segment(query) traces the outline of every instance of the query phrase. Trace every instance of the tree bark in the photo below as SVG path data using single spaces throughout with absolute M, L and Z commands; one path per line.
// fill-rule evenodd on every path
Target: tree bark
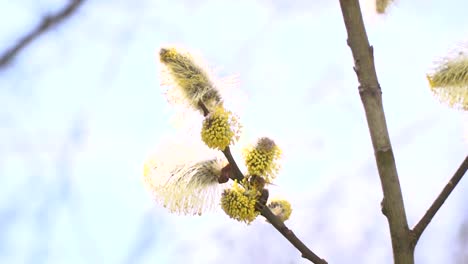
M 376 73 L 373 54 L 373 47 L 369 43 L 362 16 L 360 6 L 358 0 L 340 0 L 341 8 L 348 36 L 348 44 L 351 49 L 354 59 L 355 64 L 354 68 L 359 82 L 359 92 L 365 111 L 379 174 L 384 197 L 382 203 L 382 212 L 387 218 L 390 231 L 393 251 L 394 263 L 399 264 L 414 264 L 414 248 L 411 243 L 410 234 L 407 221 L 402 194 L 391 144 L 385 118 L 382 102 L 382 94 Z

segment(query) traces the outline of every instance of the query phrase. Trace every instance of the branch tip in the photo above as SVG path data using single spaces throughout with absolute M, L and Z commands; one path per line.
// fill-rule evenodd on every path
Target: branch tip
M 460 165 L 452 177 L 448 182 L 441 192 L 423 216 L 411 231 L 412 235 L 412 242 L 415 246 L 419 239 L 433 218 L 444 203 L 460 181 L 467 171 L 468 169 L 468 156 L 466 156 L 464 160 Z
M 76 12 L 78 8 L 85 0 L 70 0 L 60 11 L 53 15 L 46 15 L 42 20 L 38 26 L 18 40 L 13 46 L 7 49 L 4 53 L 0 55 L 0 69 L 4 68 L 11 63 L 16 56 L 29 45 L 35 40 L 52 28 L 71 16 Z

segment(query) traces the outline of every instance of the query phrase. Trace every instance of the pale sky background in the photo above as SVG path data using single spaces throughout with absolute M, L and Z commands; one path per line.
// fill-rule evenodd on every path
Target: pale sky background
M 381 191 L 363 109 L 357 90 L 357 82 L 338 1 L 234 0 L 167 0 L 105 1 L 86 1 L 73 17 L 39 39 L 18 56 L 12 65 L 0 72 L 0 263 L 306 263 L 289 243 L 261 218 L 249 226 L 231 220 L 221 212 L 195 217 L 173 216 L 155 204 L 142 183 L 142 164 L 149 153 L 174 130 L 169 117 L 174 113 L 162 95 L 156 55 L 160 45 L 177 44 L 198 52 L 223 76 L 238 74 L 239 82 L 232 105 L 238 111 L 248 136 L 268 135 L 276 140 L 284 152 L 283 169 L 272 191 L 290 200 L 293 206 L 293 214 L 287 223 L 311 249 L 330 263 L 392 263 L 389 233 L 386 220 L 380 212 Z M 370 41 L 375 48 L 376 67 L 383 93 L 385 111 L 398 168 L 410 226 L 416 223 L 467 154 L 468 146 L 463 136 L 467 116 L 442 104 L 431 95 L 425 75 L 436 58 L 445 54 L 457 44 L 468 41 L 468 2 L 460 0 L 431 0 L 407 1 L 401 0 L 384 16 L 375 16 L 364 0 L 365 20 Z M 461 243 L 462 222 L 468 223 L 467 180 L 463 179 L 421 238 L 416 251 L 417 263 L 468 263 L 468 242 Z M 0 0 L 0 51 L 4 50 L 39 22 L 43 15 L 61 8 L 67 1 L 16 1 Z

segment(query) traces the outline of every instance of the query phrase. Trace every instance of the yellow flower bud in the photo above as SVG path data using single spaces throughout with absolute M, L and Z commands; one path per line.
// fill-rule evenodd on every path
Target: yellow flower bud
M 271 183 L 276 176 L 276 174 L 279 170 L 279 166 L 277 162 L 281 155 L 281 151 L 274 141 L 268 138 L 264 137 L 259 139 L 254 147 L 247 148 L 244 153 L 244 157 L 246 165 L 248 169 L 249 175 L 255 175 L 263 177 L 267 183 Z
M 286 200 L 274 200 L 268 204 L 268 206 L 273 213 L 278 217 L 280 218 L 280 220 L 284 222 L 284 221 L 288 220 L 292 212 L 291 204 Z
M 204 143 L 209 147 L 215 149 L 223 150 L 232 143 L 233 143 L 238 139 L 240 132 L 240 125 L 237 119 L 230 111 L 226 111 L 223 107 L 217 107 L 204 119 L 202 128 L 201 133 L 201 137 Z
M 249 224 L 261 213 L 256 210 L 255 206 L 260 192 L 254 191 L 249 191 L 239 185 L 235 180 L 233 187 L 229 189 L 224 190 L 221 199 L 221 207 L 229 217 L 238 221 L 243 222 Z

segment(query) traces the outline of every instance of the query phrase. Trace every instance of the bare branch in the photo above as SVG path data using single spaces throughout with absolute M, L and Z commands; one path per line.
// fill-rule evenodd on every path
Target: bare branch
M 461 164 L 455 173 L 429 208 L 424 215 L 420 220 L 415 226 L 412 231 L 412 242 L 415 246 L 420 237 L 435 215 L 444 203 L 454 189 L 460 181 L 468 169 L 468 155 Z
M 244 177 L 243 173 L 240 170 L 237 164 L 234 159 L 230 150 L 229 146 L 224 150 L 222 151 L 229 163 L 232 167 L 232 169 L 234 173 L 235 174 L 231 176 L 232 178 L 239 181 L 240 183 Z
M 302 253 L 302 257 L 307 259 L 314 263 L 319 264 L 326 264 L 327 262 L 319 257 L 306 246 L 282 221 L 275 215 L 271 211 L 267 206 L 261 206 L 262 209 L 261 214 L 294 246 Z M 231 165 L 234 169 L 234 173 L 233 178 L 241 181 L 244 177 L 233 158 L 228 146 L 223 152 Z
M 271 211 L 266 205 L 261 213 L 284 237 L 302 253 L 302 257 L 307 259 L 316 264 L 327 264 L 328 262 L 318 256 L 313 252 L 294 234 L 292 230 L 291 230 L 275 215 Z
M 0 57 L 0 69 L 5 68 L 19 53 L 35 40 L 52 28 L 60 23 L 73 14 L 84 1 L 85 0 L 72 0 L 61 10 L 55 14 L 44 17 L 40 24 L 35 28 L 20 39 L 11 47 L 6 50 Z
M 303 258 L 307 259 L 316 264 L 327 264 L 327 262 L 319 257 L 306 246 L 274 213 L 266 206 L 259 201 L 256 206 L 261 209 L 261 215 L 265 217 L 289 242 L 301 252 Z M 234 180 L 242 181 L 244 177 L 232 155 L 229 146 L 224 150 L 222 151 L 232 168 L 231 167 L 232 172 L 231 177 Z M 204 116 L 208 116 L 209 112 L 206 106 L 201 100 L 198 104 L 203 112 Z
M 340 4 L 348 37 L 348 44 L 352 52 L 355 64 L 354 69 L 360 84 L 359 89 L 360 96 L 364 107 L 375 155 L 379 175 L 384 196 L 382 203 L 382 210 L 387 218 L 389 225 L 392 243 L 394 260 L 396 264 L 414 264 L 414 249 L 411 245 L 410 240 L 410 231 L 408 227 L 407 219 L 400 185 L 395 162 L 386 122 L 382 101 L 381 89 L 379 85 L 374 62 L 373 51 L 373 47 L 369 43 L 358 0 L 340 0 Z

